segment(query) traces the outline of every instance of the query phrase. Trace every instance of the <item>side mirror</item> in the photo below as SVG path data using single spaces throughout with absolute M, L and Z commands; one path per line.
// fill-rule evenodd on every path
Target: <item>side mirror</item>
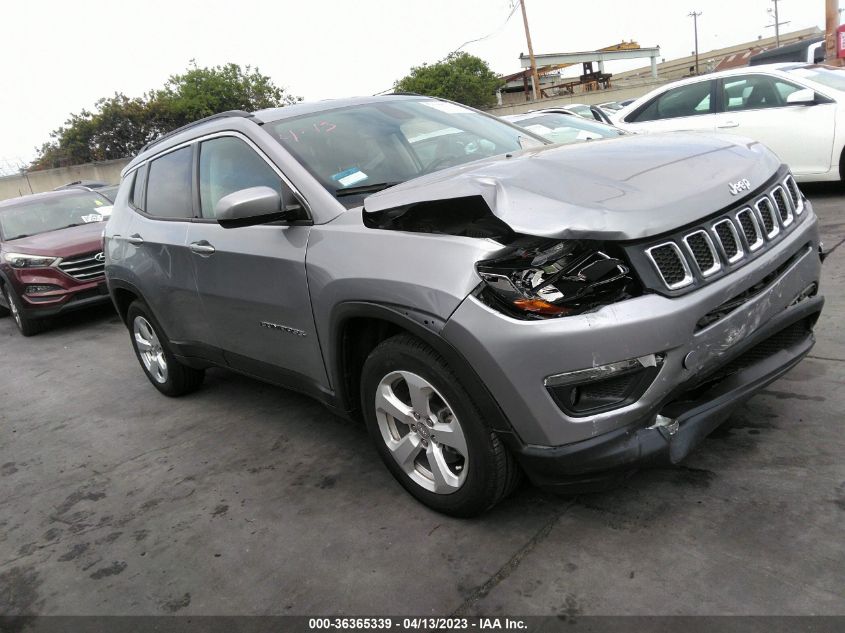
M 281 220 L 294 220 L 299 219 L 298 209 L 283 208 L 282 199 L 278 191 L 266 186 L 259 186 L 236 191 L 220 199 L 214 209 L 217 222 L 224 228 L 233 228 L 258 225 Z
M 787 104 L 800 105 L 810 105 L 816 103 L 816 93 L 811 89 L 807 88 L 795 91 L 788 95 L 786 100 Z

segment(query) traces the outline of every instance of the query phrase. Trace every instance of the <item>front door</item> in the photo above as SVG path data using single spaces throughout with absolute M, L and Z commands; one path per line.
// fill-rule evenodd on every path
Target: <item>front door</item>
M 245 138 L 238 135 L 224 135 L 201 142 L 199 146 L 199 200 L 202 218 L 189 226 L 187 242 L 192 255 L 197 287 L 206 320 L 214 336 L 214 340 L 232 367 L 265 378 L 299 387 L 303 380 L 311 385 L 326 384 L 327 380 L 312 315 L 305 270 L 306 247 L 311 227 L 276 224 L 224 229 L 214 220 L 214 208 L 221 198 L 235 191 L 256 186 L 268 186 L 279 191 L 284 200 L 289 196 L 279 172 L 261 152 Z
M 738 134 L 761 142 L 771 149 L 798 175 L 826 173 L 831 167 L 834 131 L 835 103 L 811 104 L 788 104 L 787 97 L 803 87 L 773 76 L 757 74 L 724 78 L 721 92 L 722 112 L 717 115 L 716 131 Z

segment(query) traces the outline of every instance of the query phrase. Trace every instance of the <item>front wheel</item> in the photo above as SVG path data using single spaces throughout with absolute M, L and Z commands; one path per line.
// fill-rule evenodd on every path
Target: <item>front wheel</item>
M 515 488 L 520 476 L 517 465 L 496 434 L 487 427 L 480 413 L 458 378 L 436 352 L 410 335 L 398 335 L 381 343 L 371 353 L 363 366 L 361 386 L 362 406 L 368 430 L 384 463 L 403 487 L 421 502 L 439 512 L 460 517 L 475 516 L 492 507 Z
M 9 306 L 8 309 L 22 335 L 26 337 L 33 336 L 41 331 L 43 326 L 40 320 L 30 318 L 24 315 L 18 299 L 11 288 L 7 286 L 4 290 L 6 300 Z
M 127 321 L 134 350 L 137 358 L 150 382 L 163 394 L 173 397 L 180 396 L 194 391 L 203 383 L 204 371 L 195 369 L 181 363 L 175 358 L 161 329 L 145 304 L 137 300 L 129 306 L 127 313 Z

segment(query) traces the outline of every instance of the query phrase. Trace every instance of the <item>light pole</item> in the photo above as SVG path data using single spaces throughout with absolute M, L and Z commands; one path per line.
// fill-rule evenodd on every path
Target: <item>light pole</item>
M 688 14 L 688 17 L 692 17 L 694 21 L 695 54 L 695 74 L 698 75 L 699 73 L 699 52 L 698 39 L 697 22 L 697 18 L 702 15 L 702 13 L 693 11 Z

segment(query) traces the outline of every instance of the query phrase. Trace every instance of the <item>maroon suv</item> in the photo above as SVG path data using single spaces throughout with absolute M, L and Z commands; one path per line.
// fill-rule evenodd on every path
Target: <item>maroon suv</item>
M 111 201 L 95 192 L 84 190 L 65 190 L 27 196 L 0 202 L 0 317 L 10 313 L 24 337 L 36 334 L 41 328 L 41 319 L 100 302 L 109 302 L 109 297 L 104 278 L 104 259 L 102 249 L 102 231 L 111 209 Z

